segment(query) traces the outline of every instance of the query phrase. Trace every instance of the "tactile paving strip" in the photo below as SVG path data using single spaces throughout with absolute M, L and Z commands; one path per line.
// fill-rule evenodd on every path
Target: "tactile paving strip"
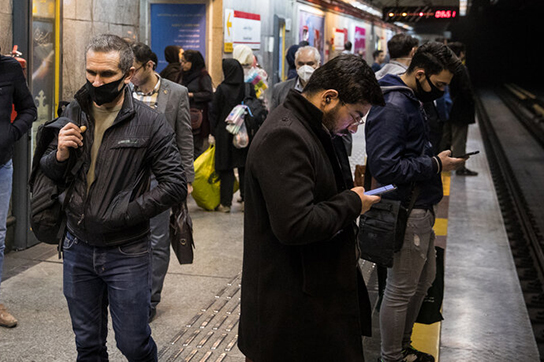
M 228 282 L 226 286 L 217 293 L 213 299 L 196 313 L 172 339 L 168 344 L 159 351 L 159 361 L 170 362 L 176 361 L 185 362 L 222 362 L 233 349 L 238 339 L 237 328 L 240 316 L 240 301 L 241 273 Z

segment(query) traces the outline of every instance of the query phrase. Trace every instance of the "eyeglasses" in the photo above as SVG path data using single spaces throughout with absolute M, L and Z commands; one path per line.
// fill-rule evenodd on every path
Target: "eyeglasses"
M 139 67 L 135 69 L 134 74 L 138 74 L 136 73 L 145 66 L 145 63 L 143 64 Z
M 353 125 L 359 126 L 363 125 L 365 122 L 365 115 L 361 115 L 359 111 L 355 111 L 351 110 L 345 102 L 341 101 L 342 106 L 343 106 L 347 108 L 349 113 L 353 120 L 353 123 L 349 126 L 355 126 Z M 358 116 L 353 116 L 354 111 L 356 113 L 358 113 Z

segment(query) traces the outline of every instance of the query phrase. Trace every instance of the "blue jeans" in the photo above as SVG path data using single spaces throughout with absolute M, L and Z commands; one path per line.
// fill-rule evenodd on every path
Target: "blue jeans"
M 402 351 L 410 346 L 413 327 L 426 294 L 435 278 L 436 270 L 436 254 L 434 244 L 435 235 L 432 228 L 435 220 L 433 213 L 428 210 L 414 209 L 408 219 L 405 237 L 401 250 L 395 253 L 393 267 L 388 269 L 386 286 L 380 312 L 381 350 L 381 357 L 384 362 L 394 362 L 401 361 L 403 357 Z
M 12 184 L 13 168 L 12 159 L 5 164 L 0 166 L 0 283 L 1 285 L 2 277 L 3 264 L 5 245 L 5 240 L 7 228 L 6 225 L 9 206 L 12 189 Z
M 117 346 L 129 361 L 157 361 L 157 347 L 151 336 L 151 331 L 148 322 L 150 304 L 151 260 L 150 244 L 148 239 L 117 247 L 95 247 L 77 238 L 68 232 L 64 242 L 64 294 L 67 300 L 73 328 L 76 338 L 76 345 L 78 353 L 77 361 L 109 361 L 106 345 L 107 327 L 107 309 L 109 304 Z

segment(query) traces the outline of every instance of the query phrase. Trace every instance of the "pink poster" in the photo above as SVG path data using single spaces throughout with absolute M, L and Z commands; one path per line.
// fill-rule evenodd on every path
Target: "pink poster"
M 363 57 L 366 56 L 366 30 L 365 28 L 357 27 L 356 25 L 355 29 L 354 36 L 355 41 L 353 51 L 354 54 L 359 54 L 363 56 Z

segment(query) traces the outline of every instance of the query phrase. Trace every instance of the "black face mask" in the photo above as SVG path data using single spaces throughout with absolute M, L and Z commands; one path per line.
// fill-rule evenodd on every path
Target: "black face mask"
M 123 82 L 123 87 L 119 90 L 118 88 L 120 83 L 124 81 L 125 77 L 124 76 L 118 80 L 102 85 L 98 87 L 94 87 L 88 79 L 85 86 L 90 95 L 91 99 L 99 106 L 105 104 L 113 102 L 125 88 L 126 84 Z
M 442 97 L 444 95 L 444 91 L 442 91 L 435 86 L 425 74 L 425 76 L 427 81 L 431 88 L 432 89 L 428 92 L 424 91 L 420 83 L 416 77 L 416 84 L 417 88 L 416 95 L 420 101 L 424 103 L 431 102 L 437 99 Z

